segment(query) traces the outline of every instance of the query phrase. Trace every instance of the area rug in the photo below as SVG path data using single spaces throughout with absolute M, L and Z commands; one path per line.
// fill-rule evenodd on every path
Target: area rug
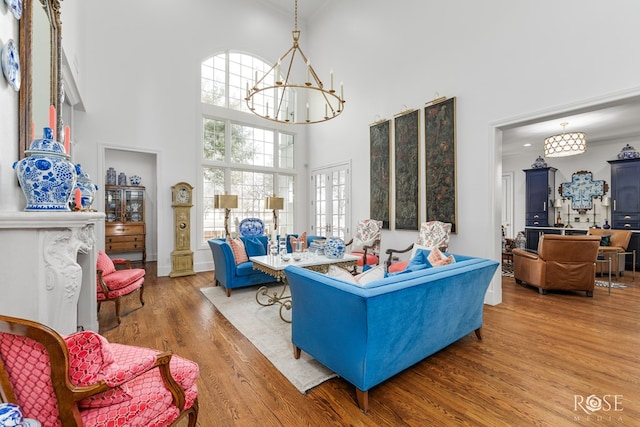
M 214 287 L 202 288 L 201 292 L 222 314 L 238 330 L 303 394 L 314 387 L 337 375 L 303 352 L 299 360 L 293 357 L 293 349 L 291 341 L 291 324 L 282 321 L 279 315 L 279 305 L 265 307 L 258 304 L 255 299 L 257 287 L 242 288 L 233 290 L 231 297 L 227 297 L 223 287 Z M 269 286 L 269 293 L 280 292 L 283 286 L 274 284 Z
M 608 281 L 595 280 L 595 285 L 597 286 L 609 288 L 609 284 Z M 611 284 L 611 288 L 622 289 L 624 289 L 628 287 L 628 285 L 624 285 L 624 284 L 612 282 Z

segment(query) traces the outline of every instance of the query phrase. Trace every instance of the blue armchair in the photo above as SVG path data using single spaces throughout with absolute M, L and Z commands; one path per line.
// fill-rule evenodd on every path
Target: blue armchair
M 230 297 L 232 289 L 260 284 L 270 283 L 275 281 L 274 277 L 253 269 L 253 263 L 250 261 L 236 265 L 231 245 L 223 238 L 207 240 L 213 254 L 214 264 L 215 286 L 222 285 L 226 290 L 227 296 Z M 258 239 L 264 246 L 266 255 L 268 244 L 267 236 L 251 237 L 251 239 Z M 239 237 L 246 244 L 248 238 Z

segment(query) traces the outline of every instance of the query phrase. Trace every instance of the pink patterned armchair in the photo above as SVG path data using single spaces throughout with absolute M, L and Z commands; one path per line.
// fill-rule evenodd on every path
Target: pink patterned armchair
M 172 425 L 187 417 L 189 427 L 195 427 L 198 415 L 197 382 L 199 369 L 196 363 L 172 354 L 146 348 L 110 343 L 102 336 L 88 330 L 63 337 L 47 326 L 32 321 L 0 315 L 0 401 L 19 404 L 25 417 L 38 420 L 43 427 L 108 426 L 129 426 L 161 427 Z
M 390 249 L 385 250 L 388 257 L 387 262 L 387 272 L 394 272 L 402 271 L 406 268 L 409 261 L 403 261 L 394 263 L 394 253 L 404 253 L 412 251 L 411 258 L 417 249 L 430 249 L 437 248 L 444 252 L 448 250 L 449 239 L 452 225 L 450 223 L 446 223 L 439 221 L 429 221 L 421 224 L 418 240 L 416 244 L 412 244 L 404 250 Z
M 355 237 L 346 245 L 351 247 L 350 254 L 361 257 L 357 262 L 357 267 L 362 268 L 366 265 L 379 265 L 380 244 L 382 228 L 382 221 L 371 219 L 365 219 L 357 223 Z
M 120 312 L 120 298 L 133 292 L 139 289 L 139 298 L 142 306 L 144 306 L 144 302 L 143 298 L 145 270 L 140 268 L 131 269 L 131 261 L 124 259 L 112 259 L 104 252 L 101 249 L 98 253 L 97 268 L 97 290 L 98 312 L 100 309 L 102 301 L 115 301 L 115 312 L 118 325 L 121 323 Z M 115 264 L 121 265 L 125 265 L 126 269 L 116 270 Z

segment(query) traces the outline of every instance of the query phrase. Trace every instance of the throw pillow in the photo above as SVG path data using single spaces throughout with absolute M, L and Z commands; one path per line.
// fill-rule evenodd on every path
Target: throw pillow
M 83 331 L 64 337 L 69 353 L 69 372 L 71 382 L 77 386 L 89 386 L 111 377 L 118 369 L 113 352 L 108 341 L 103 336 L 91 331 Z M 93 408 L 107 406 L 132 399 L 128 386 L 125 384 L 82 400 L 77 403 L 81 408 Z
M 357 283 L 354 277 L 351 273 L 344 269 L 340 267 L 334 265 L 330 265 L 328 269 L 327 275 L 346 281 L 350 283 Z
M 600 246 L 610 246 L 611 242 L 611 235 L 601 236 Z
M 292 252 L 294 251 L 294 243 L 297 242 L 302 242 L 302 250 L 307 249 L 307 234 L 308 233 L 304 232 L 301 234 L 296 238 L 295 236 L 291 235 L 289 236 L 289 240 Z
M 427 258 L 431 265 L 435 267 L 447 265 L 455 262 L 455 258 L 451 255 L 447 256 L 441 252 L 438 248 L 433 248 Z
M 429 247 L 417 244 L 414 244 L 410 255 L 410 259 L 414 258 L 418 252 L 418 251 L 423 250 L 430 251 L 431 249 Z
M 263 256 L 267 254 L 266 249 L 261 240 L 255 236 L 251 238 L 246 238 L 244 242 L 246 253 L 248 257 L 257 256 Z
M 371 282 L 381 279 L 385 278 L 385 272 L 383 266 L 377 266 L 355 276 L 354 275 L 355 283 L 361 286 L 363 286 Z
M 237 238 L 233 239 L 227 236 L 227 241 L 231 247 L 234 257 L 236 265 L 238 265 L 249 261 L 244 244 L 241 239 Z

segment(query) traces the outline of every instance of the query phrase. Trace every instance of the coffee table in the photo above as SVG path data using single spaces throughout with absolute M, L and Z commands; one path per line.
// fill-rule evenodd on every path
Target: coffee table
M 280 316 L 283 321 L 290 323 L 291 319 L 285 318 L 284 313 L 291 310 L 292 304 L 291 295 L 287 292 L 288 286 L 284 270 L 288 265 L 293 265 L 319 272 L 326 273 L 330 265 L 335 265 L 347 269 L 352 269 L 356 264 L 360 257 L 346 253 L 343 258 L 328 258 L 323 255 L 308 255 L 306 259 L 283 261 L 279 255 L 274 256 L 269 255 L 249 257 L 253 264 L 253 268 L 263 272 L 274 277 L 276 281 L 282 282 L 284 286 L 280 293 L 276 292 L 269 294 L 269 290 L 267 286 L 263 286 L 259 288 L 256 294 L 256 300 L 260 305 L 269 306 L 276 304 L 280 304 Z

